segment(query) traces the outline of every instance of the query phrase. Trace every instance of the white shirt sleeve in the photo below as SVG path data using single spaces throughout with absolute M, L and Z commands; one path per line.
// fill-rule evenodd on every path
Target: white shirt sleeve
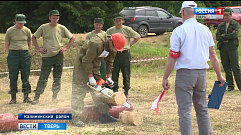
M 181 40 L 178 34 L 178 30 L 177 29 L 173 31 L 171 36 L 170 39 L 170 48 L 172 51 L 179 52 L 180 50 Z
M 208 31 L 209 43 L 209 47 L 215 46 L 215 45 L 212 34 L 210 30 L 208 30 L 209 32 Z

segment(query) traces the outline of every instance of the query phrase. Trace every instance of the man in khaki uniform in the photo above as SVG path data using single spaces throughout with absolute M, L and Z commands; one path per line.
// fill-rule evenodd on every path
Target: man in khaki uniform
M 88 42 L 91 38 L 95 36 L 99 33 L 104 33 L 106 32 L 102 30 L 102 28 L 104 24 L 104 22 L 102 18 L 95 18 L 94 21 L 94 25 L 93 23 L 94 27 L 94 30 L 90 31 L 92 32 L 87 33 L 85 40 L 85 42 Z
M 28 28 L 24 26 L 26 17 L 25 15 L 21 14 L 17 14 L 15 17 L 15 25 L 7 29 L 5 37 L 5 47 L 7 52 L 9 52 L 8 55 L 7 60 L 9 73 L 10 85 L 10 89 L 9 94 L 11 94 L 11 100 L 8 104 L 16 104 L 16 93 L 18 92 L 17 83 L 19 71 L 21 71 L 22 89 L 23 94 L 24 92 L 24 98 L 23 102 L 26 103 L 31 103 L 31 101 L 29 97 L 28 98 L 28 93 L 31 93 L 31 87 L 29 81 L 30 70 L 31 64 L 31 56 L 28 50 L 31 48 L 31 30 Z
M 99 33 L 104 33 L 104 30 L 103 32 L 102 28 L 104 24 L 104 22 L 102 18 L 95 18 L 94 21 L 94 25 L 93 23 L 94 27 L 94 30 L 88 33 L 87 34 L 85 40 L 85 42 L 88 42 L 91 38 L 95 36 Z M 106 80 L 106 65 L 103 57 L 101 60 L 101 65 L 100 69 L 101 77 L 103 80 Z
M 96 86 L 96 80 L 101 79 L 100 70 L 101 59 L 103 56 L 106 62 L 107 82 L 113 84 L 113 82 L 111 79 L 113 67 L 113 63 L 115 55 L 116 55 L 116 51 L 122 51 L 125 43 L 125 37 L 121 33 L 117 33 L 107 37 L 107 35 L 104 31 L 103 33 L 99 33 L 93 37 L 81 47 L 79 52 L 77 55 L 75 62 L 73 74 L 72 89 L 72 95 L 71 99 L 72 113 L 73 119 L 72 124 L 81 127 L 85 125 L 81 120 L 82 114 L 84 110 L 84 99 L 87 92 L 91 92 L 92 98 L 98 110 L 101 115 L 100 119 L 101 123 L 117 122 L 118 120 L 109 115 L 109 110 L 110 106 L 102 100 L 104 100 L 101 92 L 96 92 L 92 90 L 87 86 L 87 81 L 91 85 Z
M 239 90 L 241 91 L 241 73 L 239 65 L 239 61 L 238 50 L 239 42 L 238 38 L 239 32 L 239 27 L 240 27 L 239 23 L 234 20 L 231 19 L 232 15 L 232 9 L 230 8 L 226 8 L 223 10 L 223 14 L 224 22 L 220 24 L 219 25 L 217 29 L 216 38 L 218 42 L 217 45 L 217 47 L 220 51 L 220 56 L 222 65 L 225 72 L 227 83 L 228 81 L 228 87 L 227 91 L 232 91 L 234 90 L 233 74 L 235 79 L 235 80 Z
M 58 24 L 59 16 L 60 15 L 58 10 L 53 10 L 49 12 L 49 18 L 50 22 L 48 23 L 42 24 L 37 30 L 32 37 L 32 40 L 36 50 L 42 54 L 42 64 L 40 76 L 37 85 L 35 92 L 35 96 L 33 102 L 33 104 L 38 104 L 40 95 L 41 94 L 43 93 L 45 88 L 47 84 L 48 78 L 52 68 L 53 66 L 53 77 L 54 81 L 52 87 L 52 93 L 53 91 L 52 100 L 53 102 L 57 102 L 57 95 L 60 90 L 61 84 L 61 78 L 63 66 L 63 53 L 69 49 L 72 45 L 74 42 L 75 38 L 73 34 L 64 26 L 60 24 Z M 43 47 L 39 47 L 37 40 L 37 39 L 41 37 L 42 35 L 43 39 Z M 63 38 L 68 38 L 69 40 L 68 44 L 64 48 L 63 45 Z
M 124 85 L 123 89 L 125 90 L 124 93 L 127 98 L 129 89 L 130 89 L 130 71 L 131 73 L 130 66 L 131 57 L 130 50 L 131 46 L 135 44 L 141 37 L 139 34 L 130 27 L 121 24 L 125 23 L 124 22 L 123 15 L 121 14 L 115 14 L 115 16 L 114 20 L 115 26 L 111 27 L 112 28 L 107 29 L 106 33 L 109 35 L 113 34 L 114 33 L 121 33 L 125 36 L 126 40 L 125 46 L 123 51 L 117 53 L 114 62 L 113 66 L 114 64 L 113 74 L 112 78 L 114 82 L 114 92 L 117 92 L 119 87 L 118 84 L 119 73 L 120 71 L 121 70 L 123 78 L 123 85 Z M 131 42 L 130 39 L 133 38 L 135 39 Z

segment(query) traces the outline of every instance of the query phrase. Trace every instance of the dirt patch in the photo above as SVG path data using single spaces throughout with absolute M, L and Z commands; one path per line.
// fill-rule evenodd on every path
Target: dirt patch
M 154 33 L 150 33 L 146 36 L 148 37 L 142 38 L 137 42 L 146 43 L 158 43 L 163 42 L 164 38 L 164 34 L 165 35 L 167 34 L 165 33 L 162 35 L 157 35 Z

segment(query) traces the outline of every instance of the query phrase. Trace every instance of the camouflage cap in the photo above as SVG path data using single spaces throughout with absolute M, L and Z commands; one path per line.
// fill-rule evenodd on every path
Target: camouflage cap
M 229 13 L 233 14 L 232 13 L 232 9 L 230 8 L 225 8 L 223 11 L 224 15 L 226 13 L 230 14 Z
M 16 14 L 15 18 L 18 23 L 22 23 L 25 24 L 26 22 L 25 18 L 26 20 L 26 16 L 22 14 Z
M 124 18 L 122 17 L 125 16 L 121 13 L 116 13 L 113 15 L 114 19 Z
M 54 16 L 52 15 L 56 16 L 60 16 L 59 11 L 57 10 L 52 10 L 49 12 L 49 16 Z
M 102 18 L 95 18 L 94 21 L 94 23 L 99 23 L 103 25 L 104 25 L 104 22 Z

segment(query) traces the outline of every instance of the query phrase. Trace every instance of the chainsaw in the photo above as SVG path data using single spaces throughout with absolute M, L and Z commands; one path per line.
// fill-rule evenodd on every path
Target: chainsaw
M 87 86 L 93 90 L 100 92 L 107 98 L 111 98 L 113 94 L 114 93 L 112 89 L 113 89 L 113 85 L 110 84 L 105 82 L 104 80 L 100 78 L 97 82 L 97 85 L 93 86 L 88 83 L 90 82 L 87 82 Z M 131 105 L 127 102 L 126 102 L 122 105 L 128 108 L 131 108 Z

